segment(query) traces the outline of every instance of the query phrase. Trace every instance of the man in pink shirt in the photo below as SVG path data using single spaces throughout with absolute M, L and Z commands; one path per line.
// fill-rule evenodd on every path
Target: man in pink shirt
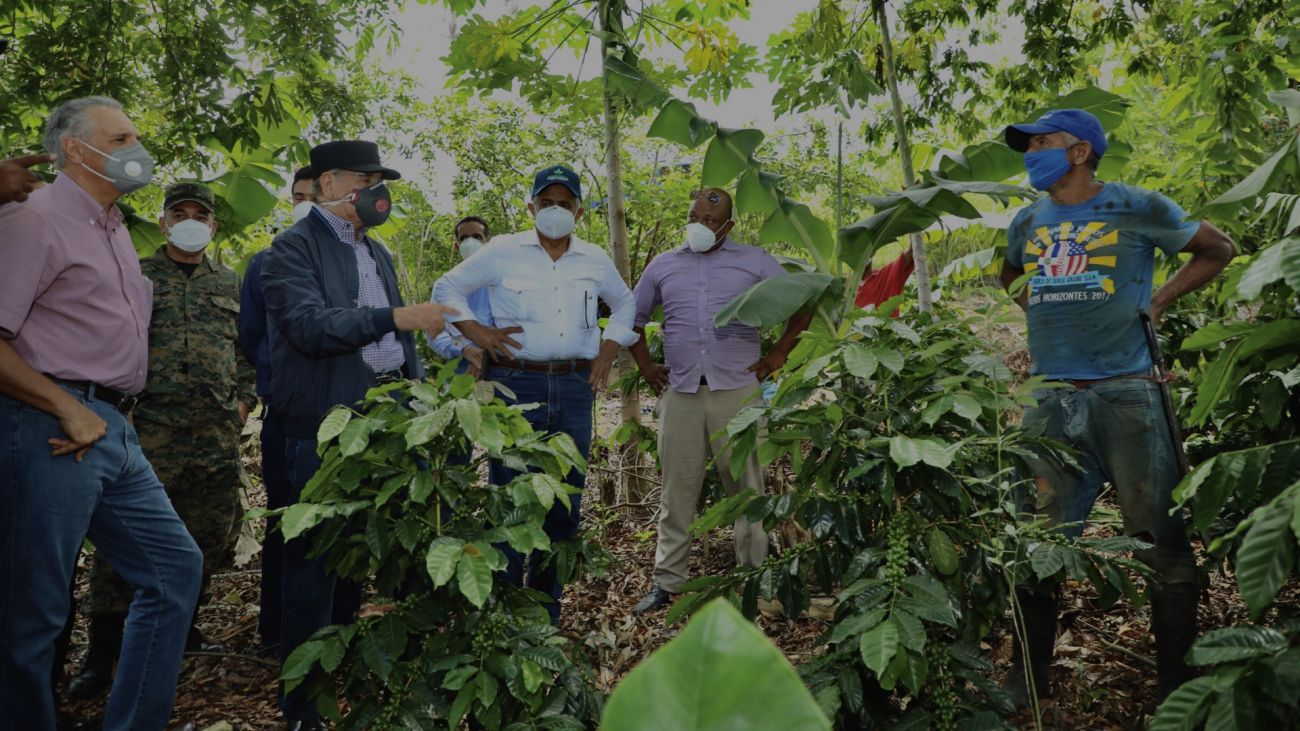
M 26 201 L 0 205 L 0 373 L 0 511 L 0 707 L 12 728 L 53 730 L 57 719 L 50 681 L 55 641 L 68 614 L 70 585 L 82 540 L 88 537 L 134 589 L 116 676 L 105 714 L 104 729 L 164 729 L 170 720 L 180 661 L 201 578 L 202 555 L 171 506 L 127 418 L 146 377 L 152 286 L 143 275 L 116 200 L 150 182 L 153 162 L 118 102 L 100 96 L 69 101 L 50 112 L 44 140 L 60 172 L 53 184 L 30 193 Z

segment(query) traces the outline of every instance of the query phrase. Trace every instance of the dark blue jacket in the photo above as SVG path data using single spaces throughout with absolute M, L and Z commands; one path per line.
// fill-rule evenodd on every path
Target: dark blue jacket
M 261 277 L 263 262 L 271 250 L 267 249 L 258 252 L 250 259 L 245 270 L 242 286 L 239 328 L 239 344 L 244 357 L 256 367 L 256 390 L 258 395 L 265 398 L 271 394 L 271 377 L 270 348 L 267 333 L 266 310 Z
M 270 343 L 272 408 L 282 421 L 286 436 L 293 438 L 314 438 L 323 415 L 337 404 L 355 405 L 375 383 L 374 373 L 361 357 L 361 348 L 396 330 L 392 308 L 358 308 L 359 277 L 355 254 L 351 248 L 337 239 L 319 213 L 315 211 L 276 237 L 263 265 L 262 278 Z M 383 247 L 367 240 L 391 305 L 403 306 L 391 257 Z M 403 373 L 411 379 L 424 377 L 411 333 L 396 332 L 406 357 Z

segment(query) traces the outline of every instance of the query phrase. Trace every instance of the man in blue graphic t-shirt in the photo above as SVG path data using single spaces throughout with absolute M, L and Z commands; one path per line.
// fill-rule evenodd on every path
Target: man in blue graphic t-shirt
M 1002 281 L 1008 289 L 1027 272 L 1031 276 L 1016 300 L 1026 310 L 1032 371 L 1060 386 L 1035 392 L 1037 406 L 1026 413 L 1024 423 L 1077 450 L 1078 469 L 1044 452 L 1033 461 L 1035 510 L 1071 536 L 1078 536 L 1104 481 L 1111 482 L 1120 505 L 1126 534 L 1153 545 L 1135 555 L 1153 569 L 1152 626 L 1156 642 L 1160 700 L 1193 675 L 1183 660 L 1195 637 L 1199 588 L 1195 559 L 1181 514 L 1171 515 L 1173 490 L 1179 479 L 1171 433 L 1165 421 L 1139 314 L 1147 311 L 1155 324 L 1172 301 L 1206 284 L 1226 266 L 1236 251 L 1232 240 L 1210 223 L 1190 221 L 1179 206 L 1159 193 L 1094 178 L 1108 142 L 1097 118 L 1079 109 L 1051 110 L 1035 122 L 1005 128 L 1006 144 L 1023 154 L 1032 186 L 1049 194 L 1020 210 L 1010 225 Z M 1018 632 L 1006 688 L 1019 706 L 1029 705 L 1031 692 L 1049 697 L 1048 673 L 1055 640 L 1057 606 L 1054 586 L 1027 586 L 1016 589 L 1023 621 L 1024 648 Z M 1154 250 L 1173 256 L 1186 252 L 1192 256 L 1153 296 Z

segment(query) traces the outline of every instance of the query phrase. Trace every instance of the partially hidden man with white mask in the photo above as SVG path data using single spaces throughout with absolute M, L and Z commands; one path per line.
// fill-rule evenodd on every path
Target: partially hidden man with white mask
M 463 334 L 486 352 L 485 377 L 502 383 L 522 404 L 539 404 L 524 414 L 536 431 L 568 433 L 585 458 L 591 449 L 593 392 L 604 387 L 611 364 L 619 349 L 637 342 L 632 326 L 636 309 L 632 294 L 604 249 L 580 239 L 573 231 L 583 212 L 580 179 L 570 168 L 557 164 L 536 173 L 528 206 L 536 225 L 530 230 L 497 238 L 447 273 L 434 287 L 434 300 L 463 314 L 449 318 Z M 579 527 L 581 494 L 573 494 L 567 507 L 557 500 L 543 526 L 552 543 L 575 538 Z M 536 551 L 529 558 L 528 586 L 553 597 L 547 606 L 553 622 L 559 622 L 562 587 L 553 566 L 544 564 Z M 468 298 L 473 292 L 487 287 L 495 326 L 475 321 Z M 507 548 L 509 580 L 522 585 L 525 557 Z M 517 473 L 495 462 L 489 470 L 493 484 L 508 484 Z M 606 328 L 599 327 L 598 303 L 603 299 L 611 310 Z M 567 482 L 581 491 L 586 477 L 576 470 L 567 475 Z
M 153 284 L 154 294 L 149 333 L 148 379 L 132 417 L 140 443 L 176 511 L 203 554 L 203 588 L 230 557 L 240 515 L 240 427 L 256 402 L 255 369 L 237 350 L 240 283 L 235 271 L 214 261 L 207 253 L 217 229 L 215 196 L 206 185 L 188 182 L 167 187 L 159 227 L 168 243 L 140 262 L 142 272 Z M 88 591 L 90 644 L 82 669 L 69 685 L 68 694 L 75 699 L 90 699 L 107 691 L 112 682 L 112 665 L 119 652 L 132 590 L 101 556 L 94 557 Z M 222 651 L 221 647 L 208 644 L 192 619 L 186 645 L 188 651 Z
M 427 338 L 431 349 L 444 360 L 450 361 L 460 357 L 462 361 L 457 368 L 458 372 L 467 372 L 477 377 L 482 375 L 484 350 L 465 337 L 453 326 L 449 326 L 440 334 Z M 453 251 L 462 262 L 480 250 L 489 241 L 490 231 L 487 222 L 481 217 L 472 215 L 461 218 L 454 226 Z M 469 294 L 467 299 L 474 321 L 494 327 L 488 290 L 484 287 Z

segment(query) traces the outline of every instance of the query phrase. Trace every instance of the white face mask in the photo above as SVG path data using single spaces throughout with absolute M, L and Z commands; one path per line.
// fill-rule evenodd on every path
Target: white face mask
M 536 230 L 549 239 L 561 239 L 571 234 L 575 227 L 576 220 L 574 214 L 566 209 L 556 206 L 551 206 L 537 211 L 535 215 Z
M 475 237 L 468 237 L 460 242 L 458 248 L 461 259 L 464 260 L 469 258 L 483 246 L 483 242 Z
M 203 250 L 212 240 L 212 231 L 209 224 L 191 219 L 176 223 L 167 229 L 167 235 L 170 242 L 179 249 L 188 253 L 193 253 Z
M 717 234 L 703 224 L 697 222 L 687 223 L 685 228 L 686 242 L 692 251 L 699 253 L 707 252 L 717 244 Z
M 302 201 L 295 205 L 292 210 L 292 219 L 294 223 L 296 223 L 309 215 L 315 204 L 310 201 Z

